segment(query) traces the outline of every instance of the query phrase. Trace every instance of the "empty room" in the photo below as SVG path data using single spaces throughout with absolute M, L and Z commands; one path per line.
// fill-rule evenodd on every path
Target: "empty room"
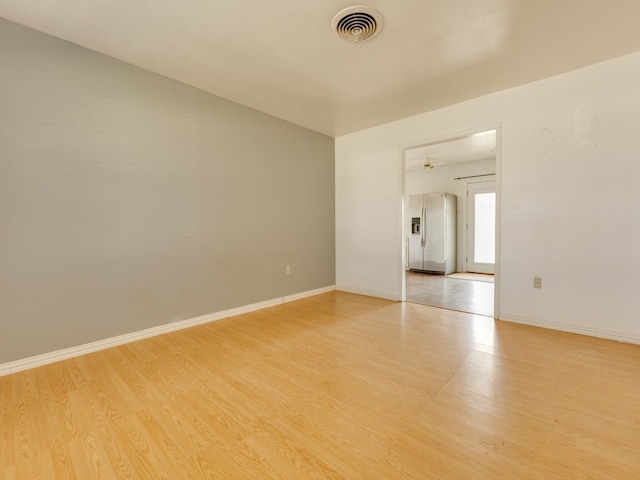
M 0 479 L 404 479 L 638 479 L 640 463 L 640 1 L 465 0 L 408 2 L 268 2 L 0 0 Z M 468 279 L 491 276 L 482 311 L 450 306 L 474 303 Z M 458 295 L 454 304 L 438 302 L 414 280 L 433 279 L 444 296 Z M 457 146 L 489 137 L 485 152 L 462 155 Z

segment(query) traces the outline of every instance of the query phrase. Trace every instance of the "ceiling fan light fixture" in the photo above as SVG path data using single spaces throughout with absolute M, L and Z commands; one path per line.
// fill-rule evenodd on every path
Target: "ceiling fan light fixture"
M 435 167 L 434 163 L 433 162 L 430 158 L 426 157 L 422 165 L 422 168 L 425 169 L 431 169 Z
M 381 30 L 383 23 L 382 15 L 376 10 L 370 7 L 363 5 L 355 5 L 357 6 L 348 7 L 342 10 L 335 15 L 331 23 L 332 29 L 335 30 L 340 37 L 356 43 L 363 43 L 375 37 Z

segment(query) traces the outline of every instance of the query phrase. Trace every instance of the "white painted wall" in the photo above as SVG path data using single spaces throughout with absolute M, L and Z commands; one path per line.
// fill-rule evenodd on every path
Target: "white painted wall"
M 401 204 L 403 192 L 402 148 L 448 138 L 502 124 L 501 159 L 499 164 L 501 243 L 499 262 L 499 318 L 640 343 L 640 160 L 640 134 L 640 52 L 628 56 L 407 119 L 336 138 L 336 272 L 338 289 L 400 299 L 402 263 Z M 532 276 L 542 276 L 543 289 L 532 289 Z
M 0 18 L 0 364 L 70 349 L 114 338 L 129 338 L 137 332 L 156 332 L 183 322 L 334 286 L 334 139 Z

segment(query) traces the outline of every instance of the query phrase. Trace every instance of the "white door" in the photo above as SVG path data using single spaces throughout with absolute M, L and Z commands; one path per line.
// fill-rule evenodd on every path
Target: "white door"
M 468 215 L 467 234 L 467 271 L 472 272 L 491 274 L 495 273 L 495 226 L 496 196 L 495 181 L 487 181 L 485 182 L 469 183 L 467 187 L 467 209 Z

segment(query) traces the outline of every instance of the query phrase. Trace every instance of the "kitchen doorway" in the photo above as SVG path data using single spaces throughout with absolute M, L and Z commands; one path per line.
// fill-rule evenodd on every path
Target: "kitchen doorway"
M 405 178 L 404 188 L 403 227 L 404 248 L 403 297 L 404 301 L 488 316 L 495 316 L 497 300 L 495 280 L 497 252 L 499 247 L 496 242 L 499 199 L 497 176 L 499 158 L 498 127 L 408 148 L 404 152 Z M 457 197 L 455 244 L 455 272 L 438 273 L 409 268 L 411 221 L 408 217 L 408 202 L 411 195 L 424 194 L 436 192 L 452 194 Z

